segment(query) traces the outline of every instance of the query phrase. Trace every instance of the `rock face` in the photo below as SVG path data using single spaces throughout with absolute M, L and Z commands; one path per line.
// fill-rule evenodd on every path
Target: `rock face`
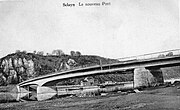
M 6 58 L 1 61 L 2 62 L 0 66 L 1 71 L 0 72 L 0 76 L 1 82 L 0 80 L 0 85 L 13 84 L 18 84 L 16 83 L 22 82 L 22 81 L 27 79 L 26 75 L 29 76 L 33 76 L 33 75 L 35 71 L 34 70 L 34 61 L 33 63 L 32 59 L 28 60 L 24 58 Z

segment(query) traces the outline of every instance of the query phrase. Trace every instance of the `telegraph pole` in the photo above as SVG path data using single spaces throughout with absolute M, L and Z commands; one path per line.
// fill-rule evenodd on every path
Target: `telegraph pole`
M 100 58 L 99 62 L 100 60 L 100 64 L 101 70 L 103 69 L 102 66 L 102 62 Z

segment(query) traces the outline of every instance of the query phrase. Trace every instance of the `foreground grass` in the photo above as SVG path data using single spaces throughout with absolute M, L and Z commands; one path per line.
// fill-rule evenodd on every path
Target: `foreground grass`
M 1 110 L 63 110 L 113 110 L 131 110 L 129 109 L 140 110 L 138 109 L 145 110 L 155 109 L 158 110 L 165 110 L 180 109 L 180 90 L 178 85 L 174 87 L 159 88 L 153 89 L 149 89 L 139 93 L 134 93 L 126 95 L 122 95 L 122 93 L 118 93 L 104 96 L 88 97 L 73 97 L 63 98 L 45 101 L 41 101 L 19 102 L 8 103 L 0 104 L 0 106 Z

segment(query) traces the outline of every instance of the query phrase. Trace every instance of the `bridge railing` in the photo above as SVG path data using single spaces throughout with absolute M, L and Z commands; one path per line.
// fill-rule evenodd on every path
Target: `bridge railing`
M 162 58 L 172 56 L 180 56 L 180 49 L 175 49 L 177 50 L 171 50 L 159 52 L 154 53 L 146 54 L 135 56 L 120 58 L 117 59 L 117 60 L 125 62 L 123 61 L 129 61 L 142 60 L 151 59 Z

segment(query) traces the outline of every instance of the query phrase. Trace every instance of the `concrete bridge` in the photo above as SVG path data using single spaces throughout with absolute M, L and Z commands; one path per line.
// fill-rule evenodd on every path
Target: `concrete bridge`
M 120 72 L 123 74 L 124 72 L 129 70 L 134 72 L 134 85 L 135 87 L 146 86 L 145 80 L 144 82 L 143 79 L 146 79 L 147 81 L 147 78 L 141 78 L 144 77 L 153 77 L 148 80 L 154 80 L 151 82 L 156 83 L 163 83 L 163 77 L 161 69 L 163 67 L 175 66 L 179 66 L 180 64 L 180 50 L 172 50 L 170 51 L 160 52 L 149 54 L 139 56 L 131 57 L 127 58 L 126 60 L 119 63 L 103 65 L 96 66 L 78 69 L 61 72 L 59 72 L 47 75 L 42 76 L 25 81 L 18 84 L 19 87 L 27 86 L 31 85 L 44 86 L 51 86 L 56 83 L 63 79 L 65 79 L 77 77 L 94 75 L 101 74 L 115 73 Z M 119 59 L 120 61 L 123 59 Z M 151 57 L 146 57 L 149 56 Z
M 31 94 L 34 99 L 34 95 L 37 95 L 35 96 L 38 100 L 42 100 L 47 99 L 52 96 L 57 95 L 57 91 L 58 90 L 49 88 L 48 86 L 53 86 L 57 84 L 59 82 L 63 80 L 82 77 L 97 75 L 108 74 L 112 73 L 115 74 L 126 74 L 127 71 L 131 71 L 134 75 L 133 88 L 141 88 L 139 87 L 158 85 L 164 83 L 163 74 L 161 70 L 161 68 L 166 67 L 176 66 L 180 66 L 180 50 L 170 50 L 172 51 L 167 51 L 148 54 L 143 55 L 124 58 L 119 59 L 119 61 L 121 62 L 112 64 L 100 65 L 89 67 L 71 70 L 46 75 L 38 77 L 22 82 L 17 85 L 17 91 L 21 94 L 17 97 L 23 97 L 27 96 L 27 94 Z M 50 91 L 54 95 L 48 95 Z

